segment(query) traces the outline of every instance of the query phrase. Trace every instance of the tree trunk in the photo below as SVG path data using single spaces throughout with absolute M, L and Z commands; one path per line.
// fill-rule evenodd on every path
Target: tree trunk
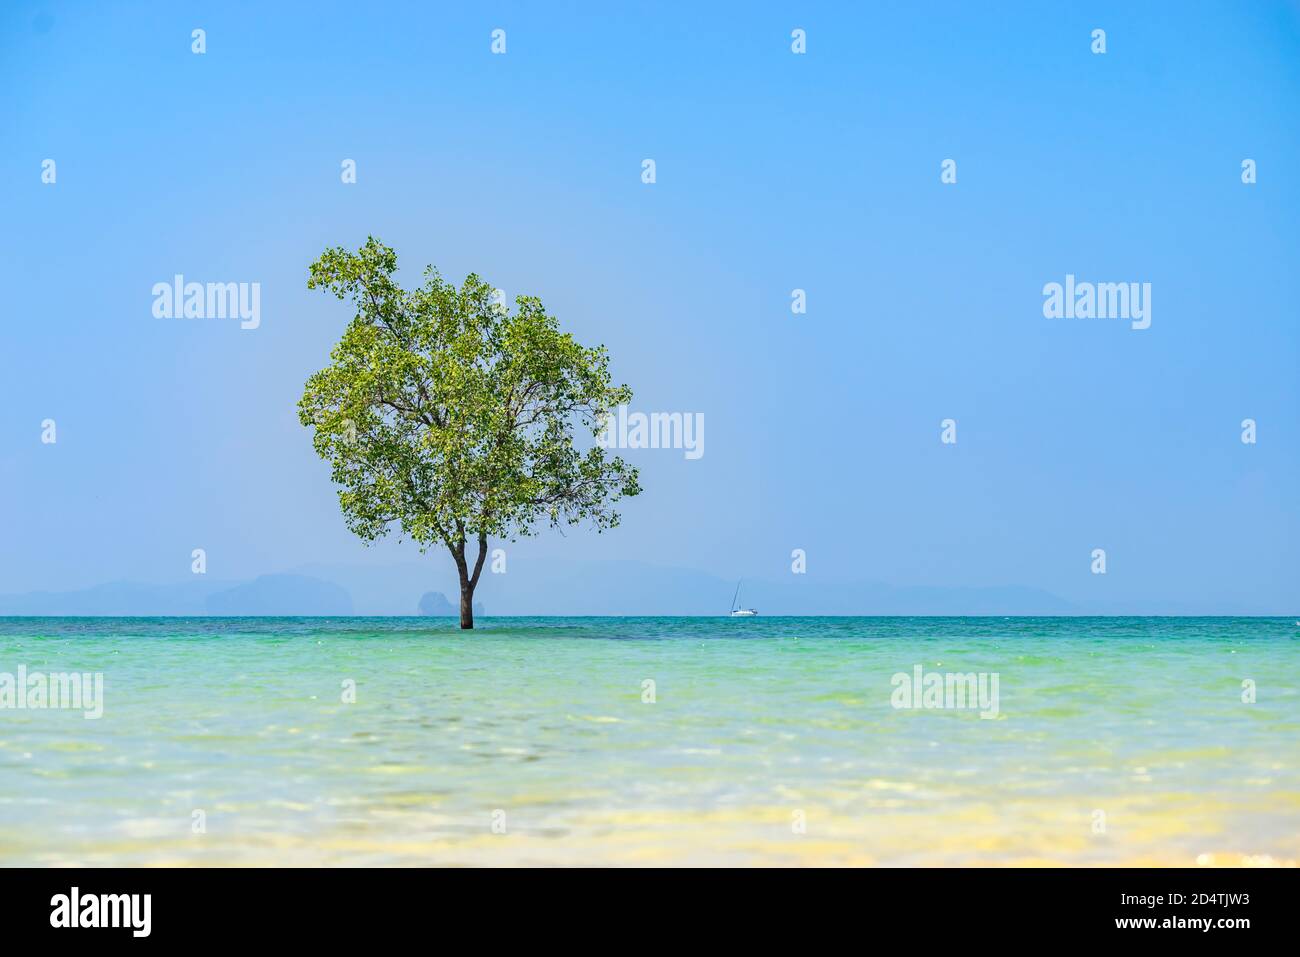
M 460 584 L 460 628 L 466 630 L 474 628 L 472 599 L 473 601 L 473 587 L 466 576 L 462 576 Z
M 473 597 L 484 563 L 487 551 L 487 537 L 485 532 L 478 533 L 478 553 L 472 575 L 467 564 L 465 534 L 461 525 L 456 543 L 449 545 L 458 570 L 460 589 L 460 628 L 465 631 L 474 629 L 473 610 Z

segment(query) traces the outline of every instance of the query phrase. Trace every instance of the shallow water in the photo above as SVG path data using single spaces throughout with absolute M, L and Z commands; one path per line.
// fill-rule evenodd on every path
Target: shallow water
M 865 864 L 912 865 L 1294 863 L 1300 856 L 1300 630 L 1294 619 L 1164 618 L 487 618 L 469 635 L 441 619 L 0 618 L 0 672 L 103 672 L 104 716 L 91 721 L 75 710 L 0 709 L 0 864 Z M 891 678 L 929 671 L 998 674 L 997 716 L 983 719 L 979 708 L 894 708 Z M 1245 678 L 1256 682 L 1255 703 L 1242 702 Z M 355 682 L 355 704 L 343 701 L 347 681 Z

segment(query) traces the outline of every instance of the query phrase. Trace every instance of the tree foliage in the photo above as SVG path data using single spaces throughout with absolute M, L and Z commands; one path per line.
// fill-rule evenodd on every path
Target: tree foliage
M 322 288 L 355 305 L 356 313 L 331 354 L 331 364 L 309 377 L 298 407 L 301 423 L 314 429 L 314 450 L 330 464 L 346 526 L 369 543 L 397 526 L 424 549 L 440 543 L 449 549 L 460 573 L 464 627 L 490 538 L 514 539 L 550 527 L 589 523 L 599 531 L 619 524 L 614 502 L 640 492 L 636 470 L 594 443 L 580 449 L 577 436 L 598 434 L 606 415 L 632 397 L 628 386 L 612 384 L 605 347 L 586 348 L 562 331 L 537 297 L 518 296 L 513 313 L 496 299 L 493 287 L 471 273 L 458 289 L 429 266 L 420 287 L 407 292 L 395 282 L 395 251 L 371 237 L 357 252 L 329 248 L 311 267 L 308 288 Z M 467 542 L 477 542 L 478 551 L 472 570 L 467 561 Z

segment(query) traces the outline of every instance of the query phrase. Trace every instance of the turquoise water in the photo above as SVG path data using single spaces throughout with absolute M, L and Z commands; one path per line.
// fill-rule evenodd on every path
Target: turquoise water
M 484 619 L 472 634 L 431 619 L 0 619 L 0 672 L 103 672 L 103 717 L 91 721 L 75 710 L 0 709 L 0 864 L 17 864 L 1238 864 L 1294 863 L 1300 856 L 1300 630 L 1294 619 L 1030 618 Z M 998 674 L 997 716 L 983 719 L 975 708 L 894 708 L 892 677 L 922 672 Z M 1255 703 L 1242 702 L 1245 679 L 1255 681 Z M 345 682 L 355 682 L 355 702 L 344 702 Z

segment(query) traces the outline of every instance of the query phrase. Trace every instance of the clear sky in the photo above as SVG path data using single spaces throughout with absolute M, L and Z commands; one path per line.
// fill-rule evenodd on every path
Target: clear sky
M 239 579 L 315 561 L 376 562 L 414 556 L 408 545 L 363 549 L 342 526 L 327 473 L 296 418 L 295 401 L 350 317 L 344 304 L 306 288 L 307 266 L 327 245 L 357 246 L 371 233 L 397 249 L 408 283 L 430 262 L 455 279 L 476 270 L 511 296 L 535 293 L 582 342 L 607 344 L 638 409 L 704 413 L 705 456 L 691 461 L 675 450 L 630 451 L 646 489 L 613 533 L 550 535 L 516 546 L 520 555 L 639 559 L 735 577 L 788 578 L 791 549 L 806 550 L 809 579 L 939 586 L 1027 585 L 1076 599 L 1156 596 L 1293 612 L 1300 575 L 1300 311 L 1300 6 L 1294 3 L 620 5 L 372 3 L 14 3 L 0 6 L 0 270 L 5 290 L 0 375 L 0 592 L 78 588 L 110 580 L 179 581 L 189 577 L 191 548 L 207 549 L 210 574 Z M 260 282 L 261 326 L 154 318 L 151 288 L 179 273 L 199 282 Z M 1078 280 L 1152 283 L 1152 324 L 1043 317 L 1044 284 Z M 1107 550 L 1107 575 L 1090 573 L 1092 549 Z M 807 315 L 790 312 L 793 289 L 807 290 Z M 940 443 L 943 419 L 957 420 L 957 444 Z M 1257 444 L 1240 441 L 1246 417 L 1257 420 Z M 957 161 L 957 183 L 940 182 L 943 160 Z M 793 29 L 806 30 L 807 53 L 791 53 Z M 1256 160 L 1258 183 L 1241 183 L 1245 158 Z M 192 29 L 206 30 L 206 53 L 191 52 Z M 343 160 L 356 160 L 357 183 L 341 183 Z M 506 54 L 490 52 L 495 28 L 506 30 Z M 41 443 L 44 419 L 56 421 L 57 443 Z M 42 183 L 42 160 L 56 160 L 56 183 Z M 1095 28 L 1106 30 L 1106 53 L 1090 52 Z M 656 183 L 641 182 L 645 158 L 656 160 Z

